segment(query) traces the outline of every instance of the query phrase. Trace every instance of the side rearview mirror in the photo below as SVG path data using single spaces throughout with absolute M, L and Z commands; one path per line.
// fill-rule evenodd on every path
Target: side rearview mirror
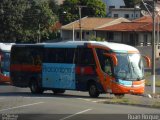
M 118 60 L 116 56 L 117 55 L 106 53 L 104 53 L 105 56 L 110 57 L 113 61 L 113 65 L 116 66 L 118 65 Z
M 0 63 L 2 60 L 2 55 L 0 55 Z
M 142 57 L 146 60 L 147 66 L 148 67 L 150 68 L 151 66 L 151 61 L 149 57 L 144 55 Z

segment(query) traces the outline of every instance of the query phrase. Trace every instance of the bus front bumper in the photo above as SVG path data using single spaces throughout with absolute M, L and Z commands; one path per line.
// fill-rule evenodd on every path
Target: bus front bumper
M 113 82 L 112 85 L 112 93 L 115 94 L 143 94 L 145 90 L 145 84 L 144 80 L 140 81 L 135 81 L 131 84 L 133 85 L 123 85 L 116 82 Z

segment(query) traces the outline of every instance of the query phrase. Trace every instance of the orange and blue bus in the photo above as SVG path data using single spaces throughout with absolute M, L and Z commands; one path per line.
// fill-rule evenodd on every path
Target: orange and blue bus
M 33 44 L 13 45 L 11 51 L 11 58 L 10 75 L 13 85 L 19 87 L 30 87 L 31 93 L 43 93 L 44 90 L 51 90 L 55 93 L 63 93 L 67 90 L 88 91 L 91 97 L 98 97 L 102 93 L 109 93 L 114 94 L 117 96 L 123 96 L 126 94 L 143 94 L 145 86 L 144 69 L 142 58 L 140 52 L 136 48 L 126 45 L 122 44 L 105 42 L 87 41 L 69 41 L 67 42 L 49 43 L 37 44 Z M 149 67 L 150 64 L 150 59 L 147 57 L 145 57 Z
M 9 79 L 10 69 L 9 71 L 10 67 L 10 56 L 11 46 L 15 43 L 0 43 L 0 84 L 4 84 L 8 83 L 6 84 L 10 83 L 10 77 Z

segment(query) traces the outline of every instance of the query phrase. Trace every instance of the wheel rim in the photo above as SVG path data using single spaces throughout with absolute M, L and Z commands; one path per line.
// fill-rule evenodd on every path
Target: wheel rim
M 36 88 L 35 83 L 32 83 L 31 86 L 31 91 L 34 92 L 36 91 Z
M 96 91 L 96 89 L 95 85 L 91 85 L 90 89 L 90 93 L 91 95 L 95 95 Z

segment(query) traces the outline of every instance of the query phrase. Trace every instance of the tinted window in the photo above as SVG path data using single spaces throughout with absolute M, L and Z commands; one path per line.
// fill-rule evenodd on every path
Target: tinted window
M 78 60 L 76 60 L 77 64 L 91 65 L 95 64 L 95 62 L 92 50 L 89 48 L 79 48 L 78 51 L 76 59 Z
M 78 50 L 73 48 L 73 50 L 71 47 L 70 49 L 66 49 L 66 63 L 74 63 L 75 61 L 75 54 L 77 53 L 76 50 Z
M 96 49 L 98 57 L 101 67 L 102 70 L 109 75 L 112 75 L 113 73 L 112 61 L 110 57 L 105 56 L 104 53 L 108 53 L 108 51 L 101 49 Z
M 74 58 L 76 57 L 74 57 L 76 50 L 75 48 L 47 48 L 45 51 L 45 62 L 48 63 L 74 63 Z
M 11 63 L 14 64 L 33 64 L 35 65 L 40 64 L 42 63 L 43 53 L 42 49 L 37 47 L 14 47 L 12 50 Z

